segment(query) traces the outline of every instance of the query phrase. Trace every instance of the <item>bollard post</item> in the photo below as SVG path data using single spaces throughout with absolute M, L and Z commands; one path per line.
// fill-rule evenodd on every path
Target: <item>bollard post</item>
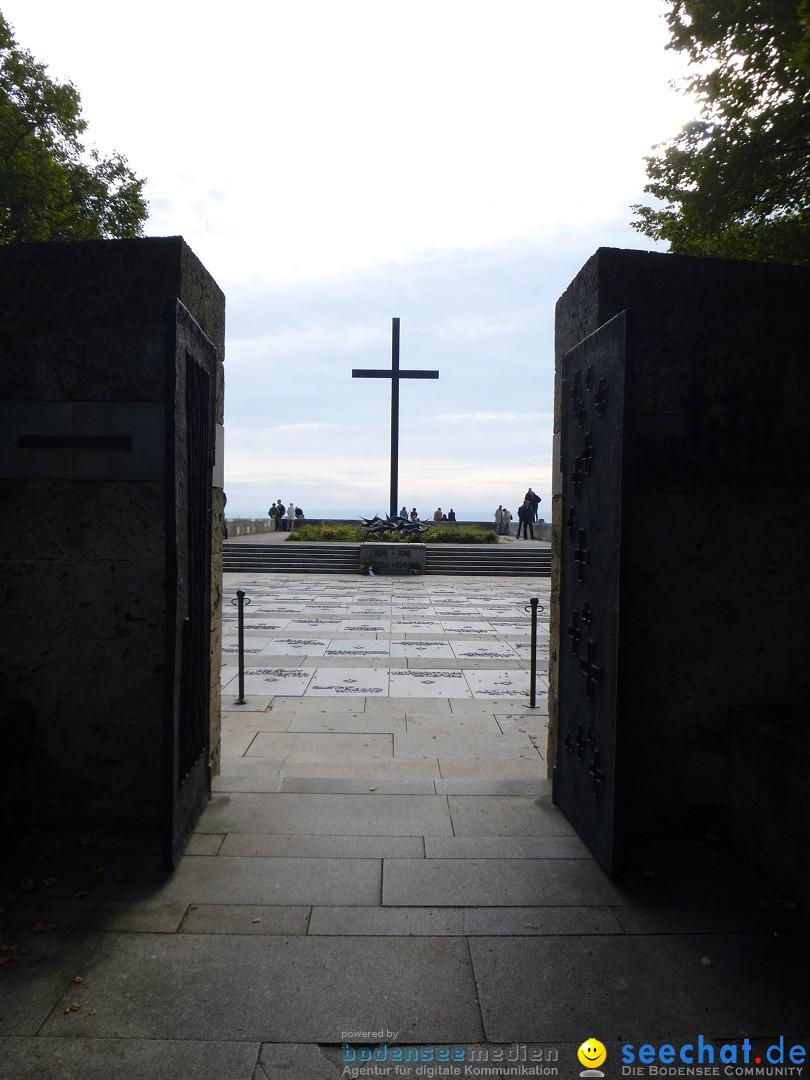
M 538 607 L 539 599 L 536 597 L 532 597 L 529 602 L 530 606 L 524 609 L 531 612 L 530 664 L 530 681 L 529 708 L 533 709 L 536 708 L 536 673 L 537 665 L 536 661 L 537 641 L 537 627 Z
M 250 604 L 250 600 L 242 589 L 237 590 L 236 598 L 230 602 L 238 605 L 238 699 L 235 704 L 242 705 L 246 703 L 244 693 L 244 607 L 245 603 Z

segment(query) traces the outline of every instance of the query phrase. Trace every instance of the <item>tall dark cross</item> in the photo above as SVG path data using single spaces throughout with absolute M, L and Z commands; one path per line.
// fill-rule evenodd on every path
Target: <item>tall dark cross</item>
M 392 321 L 392 365 L 390 370 L 380 369 L 352 369 L 352 378 L 387 378 L 391 380 L 391 444 L 390 467 L 390 517 L 398 516 L 398 446 L 399 424 L 399 383 L 401 379 L 439 379 L 438 370 L 400 370 L 399 359 L 400 319 L 395 317 Z

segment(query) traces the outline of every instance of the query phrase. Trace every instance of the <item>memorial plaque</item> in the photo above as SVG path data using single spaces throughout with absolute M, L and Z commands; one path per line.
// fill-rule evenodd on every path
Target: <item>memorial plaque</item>
M 407 575 L 413 572 L 424 573 L 426 558 L 425 544 L 395 544 L 389 545 L 373 543 L 362 543 L 361 548 L 361 567 L 369 562 L 375 575 Z

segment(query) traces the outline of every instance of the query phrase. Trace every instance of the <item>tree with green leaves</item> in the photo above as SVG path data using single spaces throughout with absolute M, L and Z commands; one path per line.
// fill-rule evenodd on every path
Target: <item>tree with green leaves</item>
M 148 211 L 142 192 L 146 180 L 136 178 L 124 157 L 117 153 L 103 159 L 95 149 L 86 149 L 82 141 L 88 123 L 82 117 L 79 93 L 71 82 L 59 83 L 49 79 L 46 66 L 36 61 L 30 53 L 17 45 L 11 28 L 0 12 L 0 243 L 141 236 Z
M 653 239 L 668 241 L 673 252 L 803 264 L 810 263 L 810 0 L 669 0 L 668 20 L 672 48 L 685 54 L 696 72 L 687 82 L 687 90 L 695 94 L 701 107 L 701 118 L 685 126 L 677 137 L 646 159 L 649 183 L 645 188 L 659 203 L 635 206 L 634 228 Z

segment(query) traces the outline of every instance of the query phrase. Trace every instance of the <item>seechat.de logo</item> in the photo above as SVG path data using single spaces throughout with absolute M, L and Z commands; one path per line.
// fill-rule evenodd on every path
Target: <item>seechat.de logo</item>
M 590 1038 L 581 1044 L 577 1052 L 578 1059 L 585 1068 L 579 1073 L 580 1077 L 603 1077 L 604 1073 L 599 1068 L 606 1060 L 606 1048 L 598 1039 Z

